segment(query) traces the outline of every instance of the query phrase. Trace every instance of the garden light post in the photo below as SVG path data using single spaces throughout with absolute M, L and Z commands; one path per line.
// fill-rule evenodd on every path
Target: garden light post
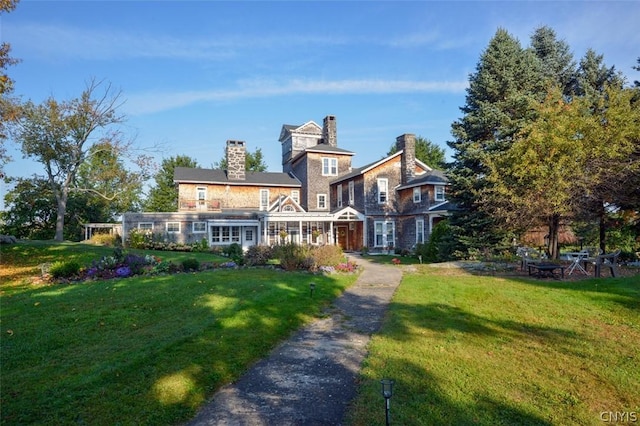
M 313 294 L 316 286 L 315 283 L 311 282 L 309 285 L 310 289 L 310 297 L 313 297 Z
M 382 388 L 382 395 L 385 400 L 385 413 L 386 425 L 389 426 L 390 424 L 390 398 L 392 398 L 394 381 L 388 379 L 384 379 L 380 381 Z

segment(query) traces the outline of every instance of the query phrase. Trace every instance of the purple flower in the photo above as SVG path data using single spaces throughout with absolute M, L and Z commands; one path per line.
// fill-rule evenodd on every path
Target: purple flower
M 122 266 L 116 269 L 116 276 L 119 277 L 127 277 L 131 275 L 131 269 L 127 266 Z

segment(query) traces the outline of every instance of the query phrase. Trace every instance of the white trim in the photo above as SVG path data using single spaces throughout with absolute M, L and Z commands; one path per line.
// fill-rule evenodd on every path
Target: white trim
M 192 223 L 192 233 L 206 233 L 207 231 L 207 222 L 205 221 L 195 221 L 193 222 Z M 196 224 L 202 224 L 204 225 L 204 229 L 202 230 L 196 230 L 195 227 Z
M 265 211 L 269 209 L 269 203 L 270 193 L 269 189 L 260 189 L 259 194 L 259 210 L 261 211 Z M 266 203 L 263 203 L 263 194 L 266 194 Z
M 167 233 L 180 233 L 181 231 L 181 222 L 177 221 L 167 221 L 165 225 L 165 229 Z M 176 230 L 169 230 L 169 225 L 172 224 L 176 224 L 178 225 L 178 229 Z
M 338 176 L 338 159 L 334 157 L 321 157 L 322 166 L 321 175 L 324 176 Z M 333 169 L 332 165 L 335 161 L 335 173 L 331 171 Z M 325 173 L 325 161 L 327 161 L 327 173 Z
M 316 205 L 318 210 L 327 210 L 328 208 L 328 199 L 327 194 L 323 193 L 319 193 L 318 195 L 317 193 L 317 203 Z M 320 206 L 320 202 L 321 196 L 324 200 L 324 206 L 322 207 Z
M 412 194 L 413 202 L 416 203 L 420 203 L 422 200 L 421 186 L 417 186 L 413 188 Z M 417 194 L 417 198 L 416 200 L 416 196 Z
M 350 205 L 354 205 L 355 203 L 355 184 L 353 180 L 348 181 L 348 200 L 349 200 L 348 204 Z
M 388 178 L 377 178 L 377 200 L 378 204 L 384 204 L 388 203 L 389 199 L 389 189 Z M 385 190 L 381 192 L 381 183 L 384 182 Z M 385 199 L 381 201 L 381 194 L 384 193 L 385 195 Z

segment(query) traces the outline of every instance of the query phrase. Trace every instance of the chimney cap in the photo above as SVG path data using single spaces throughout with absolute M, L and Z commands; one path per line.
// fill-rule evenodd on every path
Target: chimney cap
M 244 147 L 245 145 L 245 141 L 235 140 L 227 140 L 227 146 L 233 146 Z

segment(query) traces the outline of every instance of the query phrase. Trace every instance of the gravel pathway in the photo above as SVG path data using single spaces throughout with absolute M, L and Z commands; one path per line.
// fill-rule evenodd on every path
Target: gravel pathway
M 356 393 L 356 381 L 369 339 L 381 326 L 386 309 L 402 277 L 402 268 L 390 265 L 380 265 L 369 262 L 356 255 L 350 255 L 350 259 L 362 266 L 363 270 L 355 284 L 336 299 L 323 318 L 317 320 L 297 332 L 288 340 L 276 347 L 268 357 L 258 362 L 236 382 L 221 388 L 188 425 L 342 425 L 348 405 Z

